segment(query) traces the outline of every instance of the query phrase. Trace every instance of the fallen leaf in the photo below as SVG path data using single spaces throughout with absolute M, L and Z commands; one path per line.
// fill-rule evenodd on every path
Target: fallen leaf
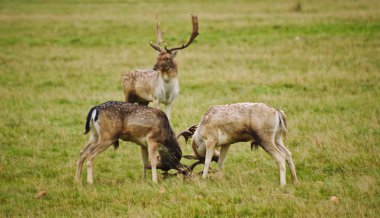
M 331 196 L 330 199 L 330 201 L 334 203 L 335 204 L 339 204 L 340 202 L 339 198 L 335 196 Z
M 287 197 L 295 198 L 295 196 L 290 194 L 270 194 L 273 196 Z
M 202 195 L 195 195 L 195 199 L 202 199 L 203 198 Z
M 39 199 L 46 195 L 46 191 L 39 191 L 35 196 L 36 199 Z
M 161 186 L 159 190 L 159 193 L 165 193 L 165 188 Z

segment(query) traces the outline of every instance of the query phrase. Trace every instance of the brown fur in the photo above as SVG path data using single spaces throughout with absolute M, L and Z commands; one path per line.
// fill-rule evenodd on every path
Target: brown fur
M 126 74 L 122 76 L 122 84 L 126 103 L 127 102 L 147 105 L 151 102 L 153 102 L 153 107 L 158 108 L 160 103 L 166 104 L 165 112 L 170 120 L 170 114 L 172 101 L 174 100 L 179 93 L 179 86 L 177 65 L 175 61 L 175 58 L 177 51 L 185 48 L 191 44 L 198 34 L 198 20 L 196 16 L 192 16 L 193 32 L 187 44 L 180 47 L 169 49 L 165 47 L 165 49 L 161 48 L 160 46 L 163 41 L 162 37 L 162 33 L 160 30 L 159 21 L 157 24 L 157 31 L 156 29 L 157 40 L 156 44 L 151 43 L 150 45 L 159 52 L 154 66 L 152 70 L 137 70 Z
M 286 124 L 286 120 L 284 112 L 280 111 L 261 103 L 240 103 L 220 106 L 214 106 L 209 109 L 202 118 L 192 138 L 192 145 L 194 152 L 198 159 L 205 159 L 205 169 L 202 176 L 206 178 L 209 165 L 212 159 L 218 159 L 219 168 L 223 168 L 224 160 L 230 145 L 239 142 L 251 141 L 251 149 L 255 146 L 260 146 L 273 157 L 277 160 L 280 168 L 280 179 L 281 185 L 285 185 L 285 161 L 289 164 L 293 180 L 296 184 L 298 182 L 291 154 L 282 142 L 281 136 L 286 134 L 287 129 Z M 220 154 L 214 152 L 214 147 L 221 147 Z
M 179 92 L 178 76 L 177 65 L 174 59 L 176 55 L 161 51 L 158 56 L 153 70 L 137 70 L 126 74 L 122 76 L 122 83 L 125 99 L 126 102 L 135 103 L 146 105 L 150 102 L 154 102 L 154 107 L 159 109 L 159 103 L 163 103 L 169 107 Z M 165 109 L 169 118 L 170 116 L 170 108 Z
M 93 184 L 92 169 L 93 161 L 97 155 L 105 150 L 120 139 L 133 142 L 141 146 L 144 169 L 144 176 L 147 168 L 150 168 L 148 157 L 151 163 L 153 181 L 157 182 L 157 177 L 154 173 L 156 168 L 161 169 L 166 171 L 172 169 L 182 170 L 183 166 L 179 162 L 181 158 L 182 152 L 175 135 L 165 114 L 160 110 L 143 106 L 122 102 L 106 102 L 91 109 L 87 118 L 86 131 L 89 123 L 91 126 L 92 133 L 89 141 L 81 152 L 80 158 L 78 161 L 77 170 L 75 178 L 79 181 L 82 167 L 85 160 L 87 159 L 88 171 L 88 182 Z

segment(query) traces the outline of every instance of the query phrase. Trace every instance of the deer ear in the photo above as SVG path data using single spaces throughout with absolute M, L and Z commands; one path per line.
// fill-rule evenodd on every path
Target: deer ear
M 172 53 L 171 51 L 171 58 L 172 58 L 176 57 L 177 53 L 177 51 L 173 51 Z
M 186 159 L 199 160 L 199 158 L 193 155 L 183 155 L 182 157 Z

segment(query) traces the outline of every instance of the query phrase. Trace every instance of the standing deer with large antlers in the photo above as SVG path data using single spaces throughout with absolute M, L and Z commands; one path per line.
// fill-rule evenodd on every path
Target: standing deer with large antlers
M 187 139 L 192 136 L 192 146 L 195 156 L 189 155 L 183 157 L 199 160 L 189 168 L 192 170 L 197 164 L 205 163 L 205 166 L 202 177 L 206 178 L 208 173 L 209 167 L 212 160 L 218 162 L 219 168 L 223 168 L 225 158 L 231 144 L 241 142 L 252 141 L 251 148 L 260 146 L 269 154 L 276 159 L 280 169 L 280 183 L 283 187 L 286 183 L 286 179 L 285 175 L 286 171 L 285 161 L 289 166 L 294 184 L 298 183 L 296 172 L 291 153 L 285 146 L 282 139 L 282 135 L 285 135 L 287 131 L 286 120 L 284 112 L 273 108 L 261 103 L 239 103 L 235 104 L 214 106 L 209 109 L 202 118 L 198 126 L 192 126 L 187 130 L 180 133 L 177 138 L 182 135 Z M 215 147 L 221 147 L 220 152 L 214 151 Z
M 191 36 L 188 42 L 179 47 L 170 48 L 164 47 L 164 49 L 160 47 L 163 40 L 159 22 L 157 22 L 157 27 L 156 32 L 157 40 L 156 44 L 150 43 L 151 47 L 159 52 L 156 63 L 152 69 L 146 70 L 136 70 L 122 76 L 122 83 L 126 102 L 136 103 L 148 106 L 149 102 L 153 102 L 153 107 L 158 108 L 160 103 L 164 104 L 166 106 L 165 111 L 170 120 L 171 106 L 172 102 L 179 93 L 179 86 L 177 65 L 174 59 L 178 50 L 188 47 L 198 35 L 198 18 L 192 15 L 192 24 L 193 28 Z

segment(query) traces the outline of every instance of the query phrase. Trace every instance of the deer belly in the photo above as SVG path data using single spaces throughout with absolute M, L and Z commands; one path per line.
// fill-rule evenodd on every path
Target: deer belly
M 218 129 L 218 146 L 231 144 L 239 142 L 244 142 L 252 140 L 252 136 L 249 135 L 244 133 L 238 132 L 226 132 L 220 129 Z
M 145 136 L 137 137 L 133 137 L 129 135 L 123 135 L 119 136 L 119 138 L 124 141 L 127 141 L 132 142 L 141 146 L 146 147 L 147 147 L 147 143 L 146 138 Z
M 128 96 L 128 102 L 132 103 L 136 103 L 146 105 L 153 101 L 153 98 L 152 97 L 147 95 L 143 95 L 141 96 L 134 93 L 130 93 Z

